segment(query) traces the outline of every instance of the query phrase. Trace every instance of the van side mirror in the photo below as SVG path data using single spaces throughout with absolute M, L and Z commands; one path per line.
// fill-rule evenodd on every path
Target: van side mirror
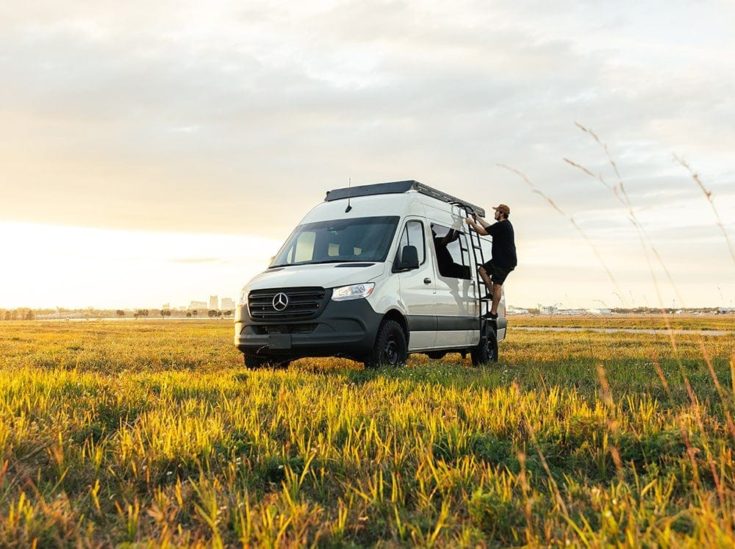
M 403 270 L 411 270 L 419 268 L 419 263 L 418 252 L 416 246 L 408 245 L 403 247 L 401 255 L 401 260 L 399 268 Z

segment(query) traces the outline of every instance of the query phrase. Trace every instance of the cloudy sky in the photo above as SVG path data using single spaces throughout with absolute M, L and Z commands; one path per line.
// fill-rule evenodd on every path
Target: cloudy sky
M 158 306 L 166 301 L 178 305 L 213 294 L 235 296 L 245 280 L 263 268 L 296 223 L 331 187 L 412 178 L 481 204 L 510 203 L 519 246 L 519 266 L 507 282 L 509 303 L 520 306 L 561 303 L 566 306 L 735 305 L 735 260 L 725 235 L 735 242 L 735 5 L 730 1 L 630 1 L 322 2 L 42 2 L 0 4 L 0 306 Z M 673 154 L 686 161 L 711 193 L 712 203 Z M 619 179 L 602 146 L 574 122 L 595 131 L 619 169 Z M 627 197 L 640 231 L 619 199 Z M 525 173 L 535 188 L 501 164 Z M 600 180 L 565 162 L 565 158 L 587 169 Z

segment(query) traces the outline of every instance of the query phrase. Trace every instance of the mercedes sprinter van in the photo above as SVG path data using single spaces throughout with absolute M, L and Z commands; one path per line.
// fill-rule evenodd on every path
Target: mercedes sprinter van
M 486 319 L 489 304 L 488 291 L 477 272 L 490 242 L 463 224 L 467 214 L 485 215 L 484 209 L 415 181 L 400 181 L 329 190 L 324 201 L 312 209 L 294 230 L 266 270 L 249 281 L 242 290 L 236 310 L 234 343 L 244 356 L 245 365 L 253 369 L 267 364 L 284 365 L 300 357 L 341 356 L 364 362 L 368 366 L 404 364 L 409 353 L 425 353 L 436 359 L 448 352 L 470 353 L 474 365 L 498 360 L 498 344 L 506 334 L 505 297 L 500 302 L 498 320 Z

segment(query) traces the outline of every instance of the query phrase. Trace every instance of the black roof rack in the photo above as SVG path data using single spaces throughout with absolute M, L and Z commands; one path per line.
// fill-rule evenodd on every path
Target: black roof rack
M 445 202 L 467 208 L 481 217 L 485 216 L 485 209 L 438 190 L 414 180 L 407 180 L 401 181 L 381 183 L 342 188 L 331 190 L 326 193 L 325 201 L 328 202 L 350 198 L 387 194 L 398 194 L 407 192 L 412 190 L 439 200 Z

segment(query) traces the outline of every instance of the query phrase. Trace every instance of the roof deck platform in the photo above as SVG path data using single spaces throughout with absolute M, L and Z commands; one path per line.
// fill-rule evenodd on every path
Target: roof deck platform
M 467 209 L 481 217 L 485 217 L 485 212 L 484 208 L 478 206 L 414 180 L 399 181 L 380 183 L 340 188 L 328 191 L 325 198 L 326 202 L 366 196 L 370 196 L 388 194 L 401 194 L 411 191 L 415 191 L 447 203 L 457 205 Z

